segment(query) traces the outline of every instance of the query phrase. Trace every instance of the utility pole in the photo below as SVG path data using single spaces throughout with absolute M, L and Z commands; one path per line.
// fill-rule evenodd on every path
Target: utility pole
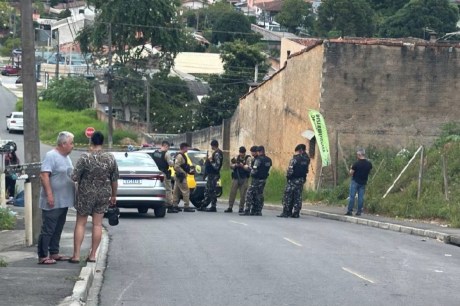
M 55 77 L 57 81 L 59 78 L 59 71 L 60 53 L 60 46 L 59 35 L 59 31 L 60 30 L 56 29 L 57 43 L 57 49 L 56 60 Z
M 40 162 L 40 146 L 38 128 L 37 86 L 36 81 L 34 46 L 34 30 L 32 16 L 32 0 L 21 0 L 21 15 L 22 37 L 22 67 L 23 91 L 24 132 L 24 151 L 25 163 L 33 163 Z M 38 203 L 39 197 L 39 190 L 40 186 L 39 177 L 30 178 L 32 186 L 32 230 L 33 244 L 37 243 L 42 220 Z
M 150 132 L 150 95 L 150 91 L 149 78 L 146 78 L 146 96 L 147 94 L 146 101 L 146 114 L 147 130 L 148 135 Z
M 112 87 L 113 83 L 112 66 L 112 36 L 111 23 L 109 23 L 108 26 L 108 80 L 107 84 L 108 104 L 108 145 L 109 149 L 111 149 L 113 144 L 113 116 L 112 111 L 113 113 L 112 98 Z

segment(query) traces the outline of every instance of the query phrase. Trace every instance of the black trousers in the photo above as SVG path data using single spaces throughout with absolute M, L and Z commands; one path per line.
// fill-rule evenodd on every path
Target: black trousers
M 9 197 L 15 197 L 15 192 L 16 180 L 14 180 L 11 176 L 7 175 L 6 174 L 5 179 L 6 191 Z
M 59 246 L 61 235 L 66 219 L 68 208 L 55 208 L 57 209 L 46 210 L 42 210 L 42 225 L 41 232 L 38 239 L 38 245 L 37 250 L 39 258 L 49 257 L 47 256 L 50 255 L 59 254 Z

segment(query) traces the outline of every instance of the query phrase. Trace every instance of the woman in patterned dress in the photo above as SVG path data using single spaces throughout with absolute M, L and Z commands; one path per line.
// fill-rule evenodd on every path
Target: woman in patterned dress
M 104 137 L 101 132 L 97 131 L 92 136 L 90 150 L 88 153 L 84 153 L 78 160 L 72 175 L 72 180 L 76 182 L 78 186 L 76 202 L 74 206 L 77 211 L 77 219 L 74 232 L 74 252 L 72 257 L 69 261 L 77 264 L 80 260 L 80 251 L 84 236 L 88 216 L 92 215 L 92 244 L 91 251 L 86 262 L 95 262 L 96 258 L 96 251 L 100 243 L 102 234 L 102 221 L 104 213 L 108 207 L 116 205 L 117 181 L 119 176 L 117 163 L 112 153 L 104 152 L 102 148 Z

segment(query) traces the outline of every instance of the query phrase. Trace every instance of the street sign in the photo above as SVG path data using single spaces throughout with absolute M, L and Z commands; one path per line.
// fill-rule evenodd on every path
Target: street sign
M 92 127 L 87 127 L 85 131 L 85 135 L 87 138 L 91 138 L 95 131 L 96 130 Z

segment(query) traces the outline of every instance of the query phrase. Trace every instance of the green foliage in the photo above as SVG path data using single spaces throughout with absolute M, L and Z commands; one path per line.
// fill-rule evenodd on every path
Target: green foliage
M 259 65 L 260 80 L 269 68 L 265 63 L 265 57 L 256 45 L 250 45 L 244 41 L 237 41 L 230 43 L 225 43 L 221 49 L 221 57 L 224 63 L 225 72 L 221 75 L 216 75 L 210 78 L 209 83 L 211 91 L 208 97 L 204 98 L 198 110 L 198 128 L 221 124 L 222 120 L 232 116 L 239 102 L 239 98 L 247 92 L 248 88 L 248 82 L 253 81 L 254 70 L 256 65 Z
M 183 48 L 185 34 L 182 27 L 182 23 L 177 19 L 179 15 L 177 9 L 181 5 L 179 0 L 164 1 L 162 0 L 132 0 L 128 1 L 122 0 L 115 0 L 111 1 L 101 0 L 92 0 L 87 3 L 94 4 L 98 11 L 92 31 L 83 31 L 82 34 L 86 35 L 92 50 L 102 50 L 103 46 L 107 44 L 107 40 L 109 28 L 111 32 L 113 49 L 119 60 L 123 65 L 133 59 L 139 58 L 139 54 L 132 54 L 129 50 L 136 46 L 141 46 L 147 43 L 160 47 L 162 51 L 160 57 L 162 64 L 158 67 L 168 71 L 172 64 L 172 61 L 176 53 Z M 83 39 L 83 35 L 79 35 L 79 39 Z
M 2 258 L 0 258 L 0 267 L 7 267 L 8 265 L 8 263 Z
M 172 77 L 162 73 L 156 73 L 148 81 L 150 92 L 150 114 L 152 131 L 162 133 L 180 133 L 192 129 L 194 125 L 191 115 L 194 109 L 195 99 L 187 86 L 186 82 L 177 77 Z M 146 120 L 146 82 L 141 74 L 135 70 L 126 67 L 122 67 L 114 72 L 113 91 L 113 97 L 114 105 L 118 105 L 124 109 L 129 109 L 133 110 L 138 109 L 141 122 Z
M 65 77 L 57 80 L 53 78 L 48 88 L 43 93 L 43 98 L 47 100 L 51 100 L 55 102 L 57 107 L 68 110 L 82 110 L 91 106 L 93 99 L 93 82 L 88 80 L 83 77 Z
M 374 12 L 369 3 L 365 0 L 324 0 L 318 10 L 318 18 L 316 27 L 317 31 L 320 36 L 327 36 L 332 31 L 336 31 L 340 33 L 340 36 L 348 36 L 369 37 L 373 35 L 374 27 Z
M 310 29 L 313 27 L 314 19 L 311 2 L 310 4 L 302 0 L 284 0 L 282 7 L 281 12 L 275 16 L 275 20 L 282 26 L 287 28 L 291 33 L 298 33 L 297 28 L 300 27 Z
M 63 19 L 71 16 L 71 11 L 69 9 L 65 9 L 67 10 L 61 11 L 58 15 L 58 19 Z
M 459 142 L 460 140 L 460 124 L 456 122 L 449 122 L 442 126 L 441 130 L 441 134 L 439 138 L 436 140 L 435 145 L 438 149 L 447 143 L 454 142 Z
M 21 39 L 17 37 L 15 38 L 10 37 L 6 39 L 6 40 L 0 48 L 0 54 L 3 56 L 7 57 L 11 57 L 12 50 L 21 47 Z
M 96 111 L 92 109 L 88 109 L 79 111 L 69 111 L 56 108 L 55 103 L 50 101 L 40 101 L 38 105 L 39 129 L 40 140 L 48 143 L 55 144 L 58 131 L 66 130 L 74 134 L 75 136 L 74 142 L 79 145 L 84 145 L 89 142 L 84 133 L 87 127 L 93 127 L 97 130 L 102 132 L 107 138 L 107 123 L 99 121 L 96 116 Z M 114 130 L 113 137 L 113 143 L 118 145 L 120 140 L 126 137 L 136 140 L 137 136 L 135 133 L 118 130 Z
M 10 209 L 6 208 L 0 208 L 0 230 L 11 230 L 15 228 L 16 222 L 16 218 L 12 213 Z
M 230 42 L 237 40 L 242 40 L 246 41 L 250 44 L 256 43 L 260 39 L 260 35 L 255 34 L 251 30 L 251 25 L 248 18 L 244 14 L 236 11 L 232 11 L 221 15 L 216 21 L 213 26 L 212 31 L 212 37 L 211 42 L 214 44 Z
M 412 0 L 393 15 L 387 19 L 383 23 L 380 30 L 381 37 L 415 37 L 428 39 L 428 31 L 432 30 L 436 32 L 440 35 L 450 32 L 456 31 L 456 25 L 459 19 L 459 9 L 448 0 Z

